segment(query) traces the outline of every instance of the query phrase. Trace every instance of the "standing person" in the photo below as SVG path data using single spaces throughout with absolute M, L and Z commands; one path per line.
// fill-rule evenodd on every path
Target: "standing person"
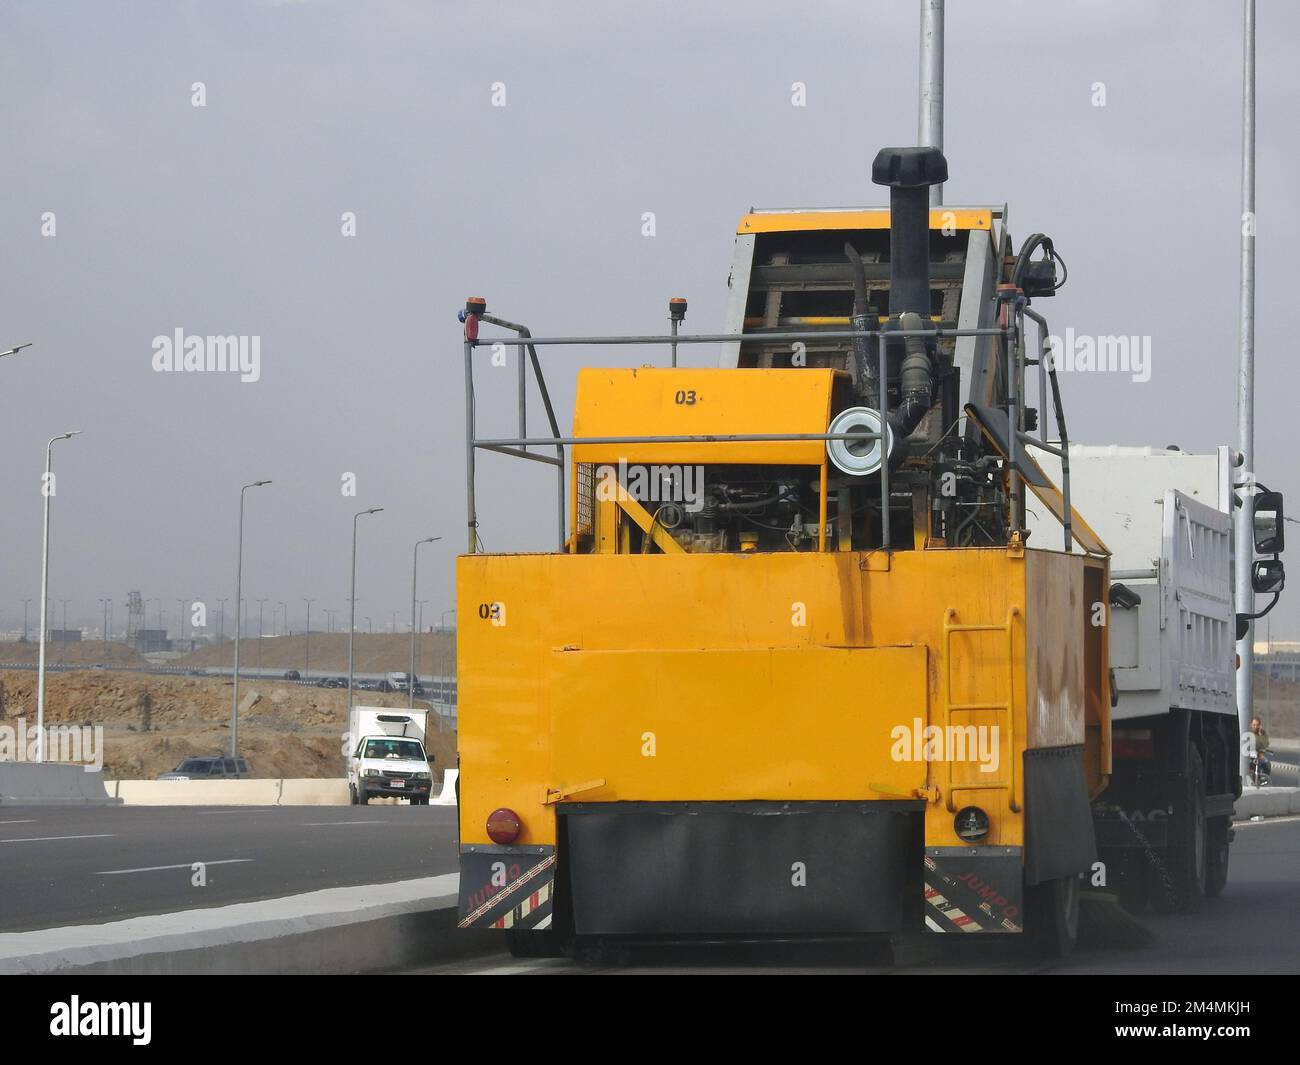
M 1249 782 L 1253 785 L 1262 786 L 1268 783 L 1271 770 L 1271 761 L 1268 755 L 1270 745 L 1268 735 L 1259 716 L 1254 716 L 1250 723 L 1250 732 L 1252 737 L 1253 755 L 1250 761 L 1248 773 Z

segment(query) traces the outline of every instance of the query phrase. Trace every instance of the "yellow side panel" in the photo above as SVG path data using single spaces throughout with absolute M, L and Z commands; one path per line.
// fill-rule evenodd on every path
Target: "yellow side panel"
M 552 653 L 550 691 L 555 693 L 551 785 L 564 788 L 601 778 L 607 785 L 573 796 L 576 801 L 668 801 L 819 800 L 908 797 L 927 782 L 925 762 L 893 760 L 891 730 L 900 720 L 928 722 L 926 651 L 923 647 L 843 648 L 811 647 L 744 650 L 557 651 Z
M 829 424 L 835 371 L 828 369 L 688 369 L 680 368 L 602 369 L 588 368 L 579 370 L 574 420 L 575 437 L 610 437 L 825 433 Z M 825 459 L 824 441 L 582 445 L 574 447 L 574 462 L 615 464 L 624 459 L 644 464 L 753 463 L 820 465 Z
M 859 230 L 886 229 L 890 227 L 890 212 L 887 208 L 874 210 L 808 211 L 745 214 L 739 221 L 737 234 L 772 232 L 796 232 L 820 230 Z M 930 212 L 930 229 L 954 228 L 958 230 L 992 229 L 992 212 L 987 209 L 950 209 L 938 208 Z

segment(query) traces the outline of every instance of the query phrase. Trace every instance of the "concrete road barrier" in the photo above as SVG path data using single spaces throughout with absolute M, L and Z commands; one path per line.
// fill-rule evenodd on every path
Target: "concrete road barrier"
M 108 782 L 109 793 L 115 799 L 131 805 L 184 806 L 308 806 L 349 805 L 350 797 L 346 778 L 267 778 L 239 780 L 124 780 Z M 441 795 L 433 801 L 441 805 L 455 805 L 454 788 L 451 798 L 444 803 Z M 455 771 L 449 771 L 448 775 L 454 787 Z M 392 804 L 405 800 L 391 799 Z
M 276 778 L 262 779 L 201 781 L 171 780 L 122 780 L 113 782 L 114 794 L 130 805 L 199 806 L 222 805 L 271 806 L 280 804 L 282 781 Z
M 349 791 L 346 779 L 342 778 L 334 779 L 286 778 L 281 781 L 280 805 L 348 805 L 350 801 Z
M 442 787 L 438 795 L 430 800 L 432 805 L 439 805 L 443 806 L 452 805 L 458 805 L 456 791 L 459 769 L 449 769 L 445 771 Z
M 25 805 L 113 805 L 121 801 L 107 793 L 101 770 L 87 771 L 82 765 L 23 762 L 0 762 L 0 804 Z
M 1290 787 L 1274 787 L 1254 788 L 1247 786 L 1235 804 L 1236 820 L 1244 820 L 1256 816 L 1270 817 L 1300 814 L 1300 788 Z

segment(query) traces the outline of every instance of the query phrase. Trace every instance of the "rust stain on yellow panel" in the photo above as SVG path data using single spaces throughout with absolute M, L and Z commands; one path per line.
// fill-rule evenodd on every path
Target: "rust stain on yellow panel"
M 1084 635 L 1090 620 L 1090 605 L 1083 601 L 1083 570 L 1076 558 L 1052 552 L 1028 550 L 1026 554 L 1027 622 L 1028 741 L 1032 747 L 1057 747 L 1084 743 L 1085 702 L 1084 679 Z

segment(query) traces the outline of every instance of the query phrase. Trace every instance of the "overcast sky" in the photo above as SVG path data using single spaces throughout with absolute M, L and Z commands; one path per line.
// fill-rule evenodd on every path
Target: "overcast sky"
M 262 477 L 276 482 L 247 494 L 244 598 L 288 603 L 295 630 L 306 608 L 345 610 L 352 513 L 376 505 L 386 512 L 363 520 L 357 610 L 380 630 L 409 615 L 411 545 L 423 535 L 446 537 L 421 553 L 426 625 L 452 604 L 452 556 L 464 547 L 463 393 L 458 309 L 470 293 L 540 333 L 662 332 L 666 298 L 688 296 L 690 330 L 719 331 L 736 218 L 751 206 L 879 204 L 868 166 L 879 146 L 916 142 L 916 2 L 693 3 L 173 2 L 116 4 L 5 0 L 0 9 L 4 174 L 0 204 L 0 348 L 30 339 L 37 347 L 1 362 L 0 627 L 21 624 L 22 599 L 39 597 L 42 454 L 48 437 L 75 428 L 85 435 L 56 445 L 50 597 L 70 600 L 69 621 L 98 625 L 100 597 L 113 597 L 120 626 L 129 590 L 162 599 L 172 629 L 180 597 L 233 601 L 238 486 Z M 1152 377 L 1077 373 L 1063 379 L 1072 437 L 1203 450 L 1233 441 L 1239 264 L 1240 4 L 1231 2 L 948 2 L 946 202 L 1010 204 L 1013 237 L 1046 231 L 1070 264 L 1070 285 L 1044 307 L 1058 331 L 1152 336 Z M 1297 5 L 1263 0 L 1259 14 L 1257 441 L 1259 476 L 1299 504 L 1296 341 L 1287 332 L 1300 236 L 1293 190 L 1300 102 Z M 489 550 L 552 547 L 553 477 L 546 468 L 487 455 L 480 464 L 481 537 Z M 154 337 L 175 332 L 260 337 L 260 377 L 154 371 Z M 484 427 L 511 432 L 513 370 L 484 370 L 480 387 Z M 590 351 L 546 355 L 565 427 L 578 360 L 622 361 Z M 1300 638 L 1300 591 L 1273 613 L 1273 638 Z M 792 107 L 792 83 L 806 83 L 806 107 Z M 694 348 L 684 361 L 712 364 L 714 352 Z M 641 235 L 645 211 L 656 214 L 656 236 Z M 356 497 L 341 494 L 346 473 L 356 474 Z M 493 83 L 505 84 L 505 106 L 493 106 Z

